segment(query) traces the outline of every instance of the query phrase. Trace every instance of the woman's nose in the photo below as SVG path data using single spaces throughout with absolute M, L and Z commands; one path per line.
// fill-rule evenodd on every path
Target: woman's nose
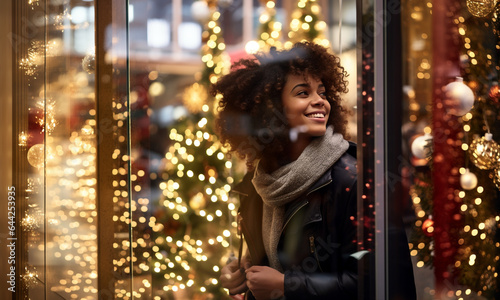
M 324 101 L 326 101 L 322 96 L 316 93 L 315 93 L 313 97 L 312 104 L 312 105 L 317 106 L 323 106 L 325 105 Z

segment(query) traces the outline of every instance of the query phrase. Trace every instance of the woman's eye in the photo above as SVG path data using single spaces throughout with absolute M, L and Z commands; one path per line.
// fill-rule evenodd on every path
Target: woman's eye
M 305 91 L 299 91 L 297 94 L 297 96 L 306 96 L 309 94 Z

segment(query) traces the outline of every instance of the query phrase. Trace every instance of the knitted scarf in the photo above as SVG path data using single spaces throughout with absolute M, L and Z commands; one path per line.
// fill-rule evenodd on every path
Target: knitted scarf
M 283 272 L 282 267 L 278 259 L 277 247 L 284 224 L 285 205 L 293 201 L 303 194 L 345 153 L 349 146 L 348 142 L 344 140 L 341 134 L 333 132 L 333 128 L 329 126 L 325 134 L 312 140 L 310 144 L 306 147 L 297 160 L 283 166 L 269 174 L 265 172 L 263 167 L 258 164 L 252 182 L 256 190 L 263 200 L 263 211 L 262 232 L 264 245 L 269 261 L 271 267 Z

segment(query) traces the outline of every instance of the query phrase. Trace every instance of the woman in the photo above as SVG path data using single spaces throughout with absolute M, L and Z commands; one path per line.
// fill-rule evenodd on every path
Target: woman
M 221 272 L 220 282 L 232 294 L 246 293 L 247 299 L 308 299 L 357 299 L 358 283 L 358 264 L 364 253 L 357 250 L 356 231 L 357 201 L 355 145 L 345 140 L 347 111 L 342 107 L 340 95 L 346 92 L 346 73 L 339 63 L 339 59 L 322 46 L 306 42 L 296 44 L 292 49 L 281 51 L 272 50 L 268 55 L 260 54 L 254 59 L 244 59 L 234 65 L 231 73 L 223 77 L 213 86 L 212 95 L 220 94 L 219 113 L 216 125 L 222 142 L 246 162 L 249 171 L 242 182 L 232 190 L 240 194 L 239 227 L 248 247 L 247 255 L 226 265 Z

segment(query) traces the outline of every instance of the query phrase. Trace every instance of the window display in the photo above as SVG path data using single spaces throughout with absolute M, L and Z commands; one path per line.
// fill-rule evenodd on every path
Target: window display
M 404 129 L 411 152 L 407 155 L 411 159 L 412 179 L 413 183 L 409 188 L 416 216 L 415 229 L 410 240 L 411 253 L 416 257 L 417 274 L 431 273 L 435 282 L 421 280 L 420 285 L 421 297 L 455 297 L 459 299 L 498 298 L 497 268 L 498 264 L 498 207 L 496 203 L 500 196 L 496 175 L 499 157 L 497 144 L 499 123 L 497 103 L 495 99 L 499 70 L 498 6 L 495 1 L 468 1 L 433 3 L 422 1 L 407 1 L 403 10 L 407 21 L 402 24 L 408 34 L 405 39 L 406 50 L 405 95 L 408 100 Z
M 0 219 L 1 224 L 15 223 L 14 231 L 3 225 L 1 242 L 14 242 L 3 237 L 15 234 L 14 259 L 0 263 L 6 275 L 15 266 L 15 281 L 0 283 L 0 288 L 16 287 L 11 299 L 241 299 L 240 295 L 231 295 L 220 284 L 221 269 L 238 255 L 240 245 L 239 198 L 234 189 L 247 172 L 247 166 L 230 153 L 215 129 L 221 95 L 211 95 L 211 88 L 240 58 L 251 58 L 258 51 L 288 48 L 295 42 L 306 40 L 328 47 L 339 58 L 348 75 L 348 93 L 342 96 L 348 110 L 346 138 L 357 144 L 358 211 L 355 217 L 357 250 L 374 256 L 367 268 L 376 275 L 361 284 L 360 291 L 368 299 L 395 297 L 403 288 L 397 284 L 404 276 L 413 274 L 419 299 L 491 299 L 500 297 L 498 275 L 500 241 L 498 237 L 500 185 L 500 90 L 499 86 L 500 58 L 500 4 L 493 0 L 362 0 L 168 0 L 93 1 L 85 0 L 29 0 L 0 3 L 3 16 L 0 81 L 3 100 L 2 135 L 8 143 L 2 146 L 2 166 L 9 170 L 1 178 L 5 183 L 4 212 L 15 211 L 14 222 L 5 214 Z M 394 264 L 405 250 L 392 243 L 393 229 L 405 226 L 414 271 Z M 255 118 L 235 118 L 235 124 L 254 124 Z M 0 254 L 9 258 L 12 250 L 4 246 Z

